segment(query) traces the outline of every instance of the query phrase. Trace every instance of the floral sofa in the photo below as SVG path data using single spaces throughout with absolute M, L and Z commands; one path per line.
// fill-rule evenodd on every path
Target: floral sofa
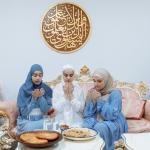
M 114 88 L 117 88 L 121 90 L 122 94 L 122 111 L 125 116 L 126 117 L 129 129 L 129 132 L 132 133 L 149 132 L 150 130 L 150 100 L 144 99 L 145 95 L 149 92 L 149 88 L 148 87 L 145 83 L 141 82 L 137 83 L 131 83 L 116 81 L 114 81 Z M 8 130 L 11 131 L 11 135 L 15 135 L 16 120 L 18 112 L 17 111 L 16 103 L 15 99 L 10 101 L 0 101 L 0 110 L 4 112 L 8 116 L 9 122 L 9 126 Z M 75 80 L 79 83 L 82 88 L 84 92 L 84 95 L 86 95 L 88 90 L 93 87 L 93 82 L 91 77 L 89 68 L 87 66 L 83 66 L 80 70 L 79 74 L 75 74 Z M 61 75 L 54 80 L 53 80 L 46 82 L 50 87 L 54 88 L 57 84 L 61 82 Z
M 125 116 L 127 120 L 128 126 L 128 132 L 132 133 L 149 132 L 150 130 L 150 100 L 144 98 L 147 94 L 149 91 L 149 87 L 144 82 L 134 83 L 130 83 L 118 81 L 114 81 L 114 88 L 119 88 L 122 94 L 122 111 Z M 93 87 L 93 83 L 92 78 L 90 74 L 90 70 L 87 66 L 83 66 L 80 70 L 80 73 L 75 76 L 75 80 L 79 83 L 82 88 L 84 92 L 84 95 L 86 95 L 88 90 Z M 53 88 L 54 87 L 59 83 L 61 82 L 61 75 L 56 78 L 56 79 L 49 82 L 46 82 L 49 86 Z

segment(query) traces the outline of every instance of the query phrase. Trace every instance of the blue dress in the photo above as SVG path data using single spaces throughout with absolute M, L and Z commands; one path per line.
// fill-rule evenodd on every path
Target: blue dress
M 92 101 L 89 101 L 86 106 L 83 113 L 84 117 L 84 121 L 83 126 L 84 127 L 90 128 L 96 130 L 99 134 L 101 138 L 103 138 L 105 145 L 104 149 L 107 150 L 114 150 L 114 141 L 115 141 L 121 138 L 121 134 L 127 132 L 128 130 L 128 128 L 126 120 L 121 111 L 122 109 L 122 99 L 121 92 L 118 90 L 112 90 L 107 101 L 100 98 L 97 102 L 95 106 L 94 105 Z M 97 120 L 97 114 L 99 114 L 101 116 L 102 120 Z
M 17 121 L 17 132 L 18 134 L 23 132 L 36 130 L 39 129 L 43 129 L 43 124 L 44 118 L 43 120 L 44 115 L 48 112 L 52 105 L 52 100 L 51 102 L 52 96 L 52 89 L 48 87 L 45 83 L 41 82 L 39 85 L 35 85 L 32 81 L 32 76 L 35 71 L 39 71 L 43 74 L 43 70 L 41 66 L 37 64 L 34 65 L 32 65 L 32 66 L 25 82 L 21 87 L 18 94 L 17 101 L 17 106 L 19 111 L 19 115 Z M 43 88 L 45 92 L 44 96 L 38 97 L 36 100 L 33 96 L 32 98 L 32 91 L 35 89 L 40 89 Z

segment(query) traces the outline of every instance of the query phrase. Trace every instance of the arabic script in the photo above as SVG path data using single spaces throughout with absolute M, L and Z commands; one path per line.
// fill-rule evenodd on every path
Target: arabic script
M 74 51 L 80 48 L 86 41 L 89 35 L 90 31 L 90 22 L 86 14 L 80 7 L 70 3 L 63 3 L 55 6 L 48 10 L 48 11 L 45 15 L 42 21 L 42 34 L 44 38 L 44 39 L 49 46 L 60 52 L 66 52 L 66 53 Z

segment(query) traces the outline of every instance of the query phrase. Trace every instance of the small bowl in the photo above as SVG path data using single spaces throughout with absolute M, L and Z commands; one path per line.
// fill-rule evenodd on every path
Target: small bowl
M 64 125 L 60 125 L 60 129 L 62 133 L 63 131 L 69 129 L 69 126 L 65 124 Z

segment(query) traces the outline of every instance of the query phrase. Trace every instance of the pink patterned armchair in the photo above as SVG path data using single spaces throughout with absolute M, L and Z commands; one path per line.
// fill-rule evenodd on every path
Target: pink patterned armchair
M 131 83 L 115 81 L 114 86 L 120 89 L 122 93 L 122 111 L 125 116 L 127 120 L 128 126 L 128 132 L 132 133 L 149 132 L 150 132 L 150 100 L 144 99 L 145 96 L 149 90 L 148 86 L 144 83 L 143 82 L 137 83 Z

